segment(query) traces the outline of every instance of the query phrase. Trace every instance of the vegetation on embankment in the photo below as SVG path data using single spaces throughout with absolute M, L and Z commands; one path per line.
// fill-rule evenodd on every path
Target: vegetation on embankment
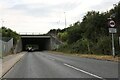
M 0 33 L 2 33 L 2 37 L 8 37 L 13 38 L 13 41 L 14 45 L 18 42 L 16 41 L 20 39 L 20 36 L 14 31 L 9 28 L 3 27 L 0 28 Z
M 1 36 L 3 41 L 8 41 L 9 39 L 13 38 L 13 48 L 11 48 L 11 50 L 9 52 L 7 52 L 7 54 L 2 52 L 2 51 L 0 51 L 1 53 L 0 54 L 1 59 L 3 56 L 6 56 L 15 53 L 13 52 L 13 49 L 19 39 L 20 39 L 20 36 L 15 31 L 11 30 L 10 28 L 2 27 L 0 28 L 0 33 L 2 33 L 2 36 Z M 2 46 L 2 45 L 1 46 Z M 2 49 L 1 49 L 2 50 Z M 4 54 L 4 55 L 3 55 Z
M 83 17 L 82 22 L 80 22 L 78 21 L 73 24 L 72 24 L 67 28 L 60 30 L 61 29 L 56 30 L 54 29 L 49 31 L 48 34 L 52 34 L 56 35 L 59 39 L 63 41 L 65 44 L 60 46 L 58 50 L 57 48 L 57 51 L 72 53 L 76 53 L 89 54 L 96 54 L 109 55 L 113 54 L 111 52 L 112 49 L 111 46 L 111 34 L 109 33 L 108 26 L 108 19 L 112 14 L 112 19 L 116 22 L 117 32 L 117 34 L 114 34 L 116 55 L 120 55 L 120 48 L 118 38 L 120 35 L 120 1 L 119 3 L 115 5 L 113 9 L 109 10 L 110 11 L 99 13 L 101 12 L 91 11 L 87 12 L 87 14 Z

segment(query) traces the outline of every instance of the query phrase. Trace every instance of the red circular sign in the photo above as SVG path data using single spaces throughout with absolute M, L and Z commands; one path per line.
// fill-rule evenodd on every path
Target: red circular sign
M 115 27 L 115 23 L 112 19 L 109 23 L 110 27 L 114 28 Z

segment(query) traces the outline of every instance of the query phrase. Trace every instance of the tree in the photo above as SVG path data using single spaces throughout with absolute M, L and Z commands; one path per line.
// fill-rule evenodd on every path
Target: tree
M 0 33 L 2 33 L 2 37 L 12 37 L 14 42 L 15 45 L 17 41 L 20 37 L 17 33 L 8 28 L 4 27 L 1 27 L 0 29 Z
M 83 18 L 82 22 L 77 21 L 66 30 L 59 34 L 59 35 L 65 42 L 66 40 L 67 45 L 62 49 L 66 50 L 64 49 L 69 49 L 68 51 L 74 52 L 85 53 L 107 54 L 111 54 L 111 34 L 109 34 L 108 27 L 108 19 L 114 12 L 115 14 L 115 18 L 113 18 L 116 23 L 118 34 L 116 35 L 115 36 L 115 46 L 118 54 L 119 48 L 119 47 L 117 43 L 118 41 L 118 35 L 120 36 L 120 1 L 117 6 L 116 4 L 115 7 L 109 11 L 100 13 L 101 12 L 91 11 L 87 12 L 87 13 Z M 67 33 L 67 35 L 64 34 Z M 64 39 L 65 37 L 65 40 Z
M 79 30 L 81 30 L 80 27 L 80 22 L 75 22 L 77 23 L 73 24 L 73 26 L 72 26 L 67 30 L 68 34 L 68 44 L 71 44 L 75 42 L 81 38 L 82 38 L 81 35 L 82 31 Z
M 64 33 L 58 33 L 57 37 L 64 42 L 68 41 L 67 40 L 68 34 L 67 32 L 62 32 Z

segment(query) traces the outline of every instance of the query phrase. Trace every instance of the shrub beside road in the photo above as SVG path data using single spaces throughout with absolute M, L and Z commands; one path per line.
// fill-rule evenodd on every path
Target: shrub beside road
M 116 23 L 117 33 L 115 34 L 114 35 L 115 48 L 115 52 L 116 56 L 119 56 L 120 54 L 120 47 L 119 43 L 118 38 L 120 35 L 120 15 L 117 13 L 120 13 L 120 1 L 119 3 L 115 5 L 112 9 L 106 12 L 102 12 L 102 13 L 94 11 L 90 11 L 84 16 L 82 22 L 78 21 L 72 24 L 67 28 L 63 29 L 62 30 L 58 29 L 57 30 L 53 29 L 48 32 L 49 34 L 53 34 L 57 36 L 60 40 L 64 42 L 64 45 L 62 45 L 56 50 L 59 51 L 67 53 L 76 53 L 81 55 L 82 52 L 82 55 L 88 54 L 107 55 L 112 55 L 112 45 L 111 34 L 109 32 L 108 18 L 112 15 L 115 14 L 115 17 L 113 19 Z

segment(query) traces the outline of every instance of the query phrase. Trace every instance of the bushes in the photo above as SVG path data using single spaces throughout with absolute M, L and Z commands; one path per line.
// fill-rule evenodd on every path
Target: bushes
M 104 36 L 99 38 L 97 43 L 96 46 L 96 50 L 92 50 L 95 52 L 93 53 L 104 54 L 111 54 L 111 38 L 108 36 Z
M 72 47 L 66 44 L 62 45 L 60 45 L 58 49 L 57 50 L 57 51 L 66 52 L 72 52 L 70 50 L 71 48 Z
M 57 37 L 62 41 L 64 42 L 67 41 L 67 37 L 68 33 L 66 32 L 62 32 L 64 33 L 58 33 Z
M 93 43 L 93 42 L 88 40 L 84 38 L 83 38 L 72 44 L 65 44 L 60 46 L 58 50 L 59 51 L 71 53 L 80 53 L 85 54 L 83 53 L 92 54 L 99 54 L 108 55 L 112 55 L 112 47 L 111 36 L 104 36 L 99 38 L 97 43 Z M 116 55 L 119 55 L 120 51 L 120 46 L 118 44 L 118 39 L 119 38 L 115 37 L 115 42 L 114 40 L 115 44 Z
M 17 33 L 8 28 L 4 27 L 1 27 L 0 29 L 0 33 L 2 33 L 2 37 L 12 37 L 14 42 L 15 45 L 17 41 L 20 37 Z
M 93 11 L 89 11 L 83 18 L 82 22 L 79 22 L 79 21 L 75 23 L 69 27 L 64 31 L 60 33 L 62 37 L 61 39 L 66 43 L 65 45 L 60 47 L 60 50 L 67 51 L 73 53 L 81 53 L 98 54 L 111 55 L 112 53 L 112 49 L 111 34 L 109 32 L 108 22 L 107 18 L 114 13 L 117 13 L 115 19 L 113 17 L 113 19 L 116 23 L 117 31 L 118 31 L 116 35 L 115 33 L 114 39 L 115 39 L 114 43 L 115 41 L 115 46 L 116 54 L 119 55 L 120 53 L 120 46 L 118 44 L 118 37 L 120 34 L 120 22 L 118 12 L 120 12 L 120 3 L 117 3 L 119 4 L 114 7 L 114 8 L 109 11 L 101 13 L 99 12 Z M 67 33 L 67 35 L 64 34 Z

